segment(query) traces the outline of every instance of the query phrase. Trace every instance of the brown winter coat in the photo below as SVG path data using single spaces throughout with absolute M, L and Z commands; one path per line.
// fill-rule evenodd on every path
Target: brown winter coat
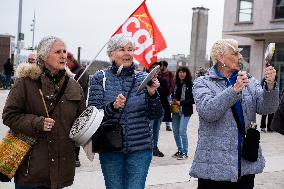
M 3 123 L 9 127 L 14 131 L 33 137 L 37 139 L 37 143 L 33 145 L 31 151 L 25 158 L 18 170 L 15 176 L 15 181 L 18 185 L 25 186 L 45 186 L 54 189 L 59 189 L 70 185 L 73 183 L 75 172 L 75 144 L 69 137 L 69 131 L 74 121 L 85 108 L 85 101 L 82 89 L 76 81 L 70 78 L 64 93 L 51 116 L 55 120 L 55 124 L 50 132 L 43 132 L 43 122 L 46 115 L 42 100 L 38 90 L 37 79 L 41 80 L 43 93 L 49 110 L 54 103 L 54 99 L 48 99 L 56 90 L 61 89 L 64 79 L 59 82 L 59 87 L 57 87 L 43 74 L 38 66 L 34 64 L 23 64 L 17 69 L 18 77 L 8 96 L 3 112 Z

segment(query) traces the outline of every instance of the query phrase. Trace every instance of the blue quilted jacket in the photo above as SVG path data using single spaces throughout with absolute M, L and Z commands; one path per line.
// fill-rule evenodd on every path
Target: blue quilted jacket
M 126 106 L 124 108 L 120 122 L 123 129 L 124 145 L 123 152 L 129 153 L 141 150 L 152 150 L 152 132 L 149 123 L 149 119 L 158 119 L 163 115 L 163 110 L 158 93 L 157 93 L 150 97 L 146 89 L 144 89 L 139 95 L 135 94 L 139 86 L 145 77 L 146 73 L 135 73 L 133 66 L 127 68 L 123 68 L 120 75 L 116 76 L 117 68 L 114 64 L 109 69 L 104 70 L 106 79 L 105 84 L 105 91 L 103 85 L 103 72 L 99 71 L 95 74 L 91 80 L 91 83 L 89 95 L 89 105 L 95 106 L 99 109 L 104 109 L 105 115 L 104 119 L 113 119 L 114 123 L 119 117 L 121 111 L 113 109 L 113 103 L 120 92 L 126 97 L 128 92 L 131 87 L 132 82 L 135 76 L 136 77 L 136 81 L 128 99 Z

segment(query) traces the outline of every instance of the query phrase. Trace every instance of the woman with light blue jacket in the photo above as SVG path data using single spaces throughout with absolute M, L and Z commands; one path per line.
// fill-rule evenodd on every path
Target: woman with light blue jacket
M 198 189 L 221 189 L 225 188 L 250 189 L 254 188 L 254 180 L 255 174 L 263 172 L 265 161 L 260 148 L 259 148 L 257 161 L 251 162 L 243 159 L 241 155 L 242 137 L 239 131 L 231 109 L 233 106 L 242 126 L 247 130 L 250 122 L 256 122 L 256 113 L 261 114 L 268 114 L 276 111 L 278 104 L 278 88 L 276 88 L 275 77 L 276 73 L 275 69 L 271 66 L 265 68 L 264 73 L 266 86 L 263 90 L 259 82 L 248 74 L 240 70 L 240 62 L 241 56 L 237 41 L 230 39 L 223 39 L 215 42 L 211 50 L 211 55 L 214 65 L 204 76 L 198 78 L 194 81 L 193 92 L 195 102 L 199 117 L 199 123 L 198 140 L 195 155 L 190 172 L 191 176 L 198 178 Z

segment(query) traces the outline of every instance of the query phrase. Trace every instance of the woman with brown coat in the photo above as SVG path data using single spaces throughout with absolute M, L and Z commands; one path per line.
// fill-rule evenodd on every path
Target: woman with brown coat
M 36 142 L 28 153 L 17 171 L 14 179 L 16 189 L 60 189 L 73 183 L 75 172 L 75 144 L 69 137 L 69 132 L 73 123 L 85 108 L 85 103 L 84 94 L 79 84 L 74 80 L 65 74 L 65 65 L 67 57 L 65 44 L 61 39 L 51 36 L 42 39 L 38 46 L 38 53 L 37 64 L 23 64 L 18 67 L 17 72 L 18 77 L 8 96 L 3 112 L 3 123 L 16 133 L 21 133 L 27 136 L 35 138 Z M 49 117 L 45 110 L 43 101 L 39 92 L 40 87 L 48 109 Z M 59 99 L 56 104 L 57 98 Z

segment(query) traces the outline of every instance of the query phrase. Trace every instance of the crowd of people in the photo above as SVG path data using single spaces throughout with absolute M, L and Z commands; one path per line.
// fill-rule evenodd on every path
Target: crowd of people
M 75 174 L 75 168 L 80 166 L 79 154 L 80 148 L 69 137 L 70 130 L 77 117 L 90 105 L 104 110 L 104 121 L 122 126 L 122 150 L 99 152 L 99 160 L 107 189 L 145 189 L 145 183 L 153 156 L 161 158 L 166 155 L 159 147 L 159 132 L 164 121 L 165 130 L 172 132 L 177 152 L 169 155 L 178 160 L 186 160 L 189 156 L 189 150 L 188 129 L 191 124 L 190 119 L 194 111 L 193 105 L 195 104 L 199 119 L 198 141 L 189 175 L 198 178 L 198 189 L 253 189 L 255 174 L 262 173 L 265 166 L 265 159 L 259 146 L 257 159 L 252 162 L 242 158 L 243 139 L 240 127 L 246 132 L 252 122 L 256 122 L 256 115 L 275 115 L 270 121 L 266 131 L 276 131 L 284 135 L 283 118 L 283 99 L 279 102 L 279 89 L 276 80 L 276 71 L 273 66 L 265 66 L 262 84 L 251 75 L 241 70 L 242 56 L 236 40 L 230 39 L 222 39 L 215 42 L 211 49 L 212 67 L 204 71 L 195 78 L 188 67 L 180 66 L 174 73 L 168 70 L 168 62 L 164 60 L 154 63 L 145 71 L 138 70 L 137 64 L 133 62 L 135 44 L 131 37 L 121 34 L 116 34 L 109 41 L 107 47 L 107 54 L 110 60 L 111 66 L 101 71 L 96 72 L 89 80 L 89 74 L 71 52 L 67 50 L 65 42 L 60 38 L 52 36 L 44 37 L 38 44 L 37 53 L 31 53 L 28 57 L 28 62 L 19 65 L 16 70 L 16 80 L 9 93 L 3 111 L 3 123 L 16 133 L 20 133 L 37 140 L 15 174 L 14 180 L 16 189 L 59 189 L 72 185 Z M 9 59 L 4 66 L 3 88 L 8 89 L 13 71 L 13 64 Z M 137 90 L 149 72 L 159 65 L 160 67 L 151 82 L 138 95 Z

